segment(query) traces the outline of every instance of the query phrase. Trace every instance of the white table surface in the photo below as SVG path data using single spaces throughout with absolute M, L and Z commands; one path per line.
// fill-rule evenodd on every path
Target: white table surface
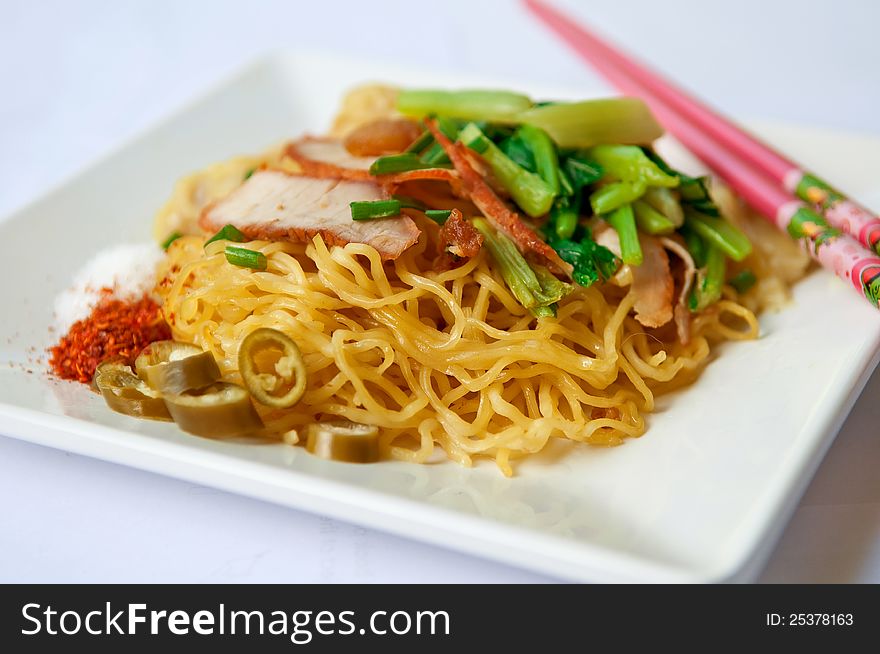
M 316 49 L 446 69 L 463 69 L 594 90 L 602 83 L 512 1 L 444 1 L 174 2 L 0 1 L 0 15 L 0 216 L 20 206 L 120 141 L 146 127 L 251 58 L 276 48 Z M 0 581 L 35 582 L 538 582 L 551 580 L 536 574 L 343 523 L 131 469 L 0 437 Z M 735 117 L 767 119 L 880 134 L 880 65 L 875 32 L 880 20 L 880 4 L 866 0 L 801 1 L 741 0 L 723 3 L 680 0 L 617 2 L 559 2 Z M 880 438 L 880 371 L 874 375 L 806 493 L 760 579 L 769 582 L 880 582 Z

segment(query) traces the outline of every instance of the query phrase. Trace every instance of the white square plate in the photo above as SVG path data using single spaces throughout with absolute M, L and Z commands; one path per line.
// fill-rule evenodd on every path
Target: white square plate
M 548 93 L 525 83 L 438 75 L 323 57 L 278 55 L 253 66 L 196 103 L 0 224 L 0 295 L 4 308 L 0 334 L 0 360 L 13 363 L 0 369 L 0 433 L 193 481 L 385 530 L 575 580 L 610 581 L 699 581 L 748 580 L 756 574 L 876 361 L 880 334 L 880 315 L 842 283 L 824 272 L 815 272 L 797 286 L 793 305 L 779 314 L 763 316 L 761 340 L 726 345 L 693 387 L 663 399 L 646 435 L 617 448 L 562 447 L 518 466 L 518 477 L 506 480 L 490 462 L 467 470 L 450 463 L 422 466 L 391 462 L 359 467 L 322 461 L 297 448 L 280 445 L 252 446 L 189 437 L 170 425 L 133 420 L 110 412 L 85 386 L 26 372 L 55 337 L 48 332 L 54 296 L 68 285 L 74 272 L 96 251 L 114 244 L 148 240 L 153 214 L 180 175 L 235 154 L 258 151 L 286 137 L 325 128 L 345 88 L 368 79 L 415 85 L 519 87 L 537 97 L 578 97 L 576 90 Z M 880 200 L 880 141 L 779 126 L 759 130 L 766 138 L 867 202 Z

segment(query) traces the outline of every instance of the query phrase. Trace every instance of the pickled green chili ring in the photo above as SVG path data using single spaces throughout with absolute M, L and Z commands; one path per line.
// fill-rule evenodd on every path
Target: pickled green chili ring
M 219 438 L 253 434 L 263 429 L 263 424 L 252 403 L 249 393 L 241 386 L 224 382 L 219 382 L 203 388 L 165 396 L 165 403 L 168 412 L 182 430 L 200 436 Z
M 270 328 L 260 328 L 250 333 L 242 342 L 238 354 L 239 371 L 245 385 L 255 400 L 264 405 L 276 408 L 290 408 L 300 400 L 305 392 L 307 381 L 307 370 L 301 353 L 295 342 L 283 332 Z
M 153 390 L 143 381 L 137 377 L 126 363 L 119 359 L 102 362 L 98 367 L 93 380 L 96 387 L 103 397 L 109 408 L 119 413 L 134 417 L 158 420 L 170 420 L 171 417 L 160 394 Z
M 379 442 L 379 432 L 377 426 L 367 425 L 346 421 L 331 421 L 311 424 L 306 428 L 305 438 L 307 451 L 322 458 L 337 461 L 353 463 L 369 463 L 378 461 L 380 457 Z
M 166 394 L 175 394 L 209 385 L 220 379 L 220 371 L 213 356 L 195 345 L 168 340 L 154 342 L 147 346 L 136 359 L 135 364 L 136 374 L 154 390 Z

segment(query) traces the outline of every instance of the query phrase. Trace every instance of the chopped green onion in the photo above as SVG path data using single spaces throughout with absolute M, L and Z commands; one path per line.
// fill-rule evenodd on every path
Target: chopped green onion
M 449 159 L 440 143 L 434 142 L 420 157 L 421 161 L 432 166 L 449 163 Z M 438 129 L 450 140 L 456 140 L 462 125 L 458 122 L 445 117 L 438 117 L 436 121 Z
M 496 179 L 509 193 L 522 210 L 531 217 L 537 217 L 546 214 L 550 209 L 555 195 L 552 190 L 541 177 L 519 166 L 503 153 L 474 123 L 470 123 L 459 134 L 460 141 L 480 154 L 489 165 Z
M 668 188 L 664 187 L 649 187 L 645 192 L 641 199 L 672 222 L 678 228 L 684 224 L 684 213 L 680 203 L 676 197 L 675 192 Z
M 689 307 L 692 311 L 700 312 L 720 299 L 725 276 L 726 258 L 722 249 L 710 243 L 706 249 L 706 265 L 698 270 L 694 287 L 689 299 Z
M 640 199 L 633 202 L 632 204 L 638 226 L 640 230 L 646 233 L 654 235 L 662 235 L 669 234 L 675 231 L 676 225 L 665 216 L 656 210 L 644 200 Z
M 180 232 L 176 231 L 171 233 L 161 245 L 163 250 L 167 251 L 171 244 L 175 241 L 183 236 Z
M 516 117 L 518 122 L 527 123 L 543 129 L 559 147 L 585 148 L 604 143 L 649 144 L 664 133 L 643 101 L 635 98 L 622 97 L 571 103 L 557 103 L 529 109 Z
M 570 285 L 559 280 L 542 266 L 531 267 L 511 240 L 502 234 L 496 233 L 489 225 L 485 219 L 475 218 L 472 223 L 484 237 L 484 243 L 498 267 L 499 272 L 515 297 L 525 308 L 532 310 L 540 307 L 552 305 L 567 295 L 572 289 Z
M 606 214 L 622 206 L 627 205 L 642 196 L 646 189 L 644 183 L 640 182 L 631 183 L 629 182 L 614 182 L 606 185 L 599 188 L 590 195 L 590 203 L 593 210 L 594 214 Z
M 397 108 L 402 114 L 419 117 L 434 114 L 470 120 L 514 121 L 515 117 L 532 107 L 532 100 L 524 95 L 507 91 L 479 90 L 452 91 L 423 89 L 405 89 L 400 91 L 397 100 Z
M 422 211 L 426 211 L 427 207 L 424 203 L 417 199 L 407 195 L 394 194 L 391 199 L 397 200 L 400 204 L 401 209 L 406 208 Z
M 243 180 L 246 181 L 253 175 L 256 170 L 256 168 L 250 168 L 245 174 Z
M 520 126 L 516 133 L 531 152 L 534 158 L 536 172 L 547 184 L 552 191 L 554 195 L 558 195 L 560 191 L 559 166 L 558 155 L 555 145 L 545 131 L 532 125 L 525 124 Z
M 437 210 L 433 210 L 429 209 L 424 212 L 427 218 L 428 218 L 440 225 L 443 225 L 452 213 L 451 210 L 445 210 L 441 209 Z
M 757 281 L 756 275 L 750 269 L 744 269 L 728 280 L 728 283 L 740 293 L 746 293 Z
M 625 263 L 638 266 L 643 262 L 643 255 L 639 241 L 632 205 L 627 204 L 616 209 L 604 218 L 617 233 L 620 241 L 621 257 Z
M 265 270 L 267 267 L 267 260 L 265 255 L 261 252 L 234 246 L 226 246 L 225 251 L 225 257 L 230 264 L 241 267 L 245 267 L 257 270 Z
M 231 224 L 228 224 L 221 228 L 218 232 L 205 242 L 205 246 L 216 241 L 224 240 L 241 243 L 249 240 L 247 236 Z
M 700 213 L 687 206 L 685 210 L 686 223 L 696 232 L 708 242 L 717 246 L 728 256 L 736 261 L 742 261 L 752 250 L 751 243 L 745 234 L 733 225 L 723 218 L 709 216 Z
M 450 161 L 443 148 L 440 144 L 435 142 L 422 154 L 420 158 L 422 162 L 428 165 L 428 167 L 436 167 L 440 165 L 446 164 Z
M 356 201 L 350 202 L 351 218 L 356 221 L 362 221 L 395 216 L 400 215 L 401 203 L 395 199 L 387 200 L 365 201 Z
M 389 155 L 380 157 L 374 161 L 369 170 L 370 174 L 375 176 L 378 175 L 390 174 L 420 169 L 432 168 L 437 166 L 424 163 L 418 156 L 412 153 L 400 153 L 402 154 Z
M 419 154 L 434 141 L 433 136 L 429 130 L 425 130 L 417 139 L 406 148 L 405 152 L 408 153 Z

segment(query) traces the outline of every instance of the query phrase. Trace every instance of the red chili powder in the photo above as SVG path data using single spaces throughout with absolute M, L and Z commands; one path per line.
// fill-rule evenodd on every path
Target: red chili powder
M 127 302 L 108 297 L 95 307 L 90 316 L 73 324 L 67 334 L 50 351 L 50 364 L 55 374 L 61 378 L 90 383 L 99 364 L 108 358 L 123 357 L 130 365 L 143 348 L 152 342 L 171 338 L 170 329 L 162 317 L 160 305 L 146 296 L 135 302 Z

